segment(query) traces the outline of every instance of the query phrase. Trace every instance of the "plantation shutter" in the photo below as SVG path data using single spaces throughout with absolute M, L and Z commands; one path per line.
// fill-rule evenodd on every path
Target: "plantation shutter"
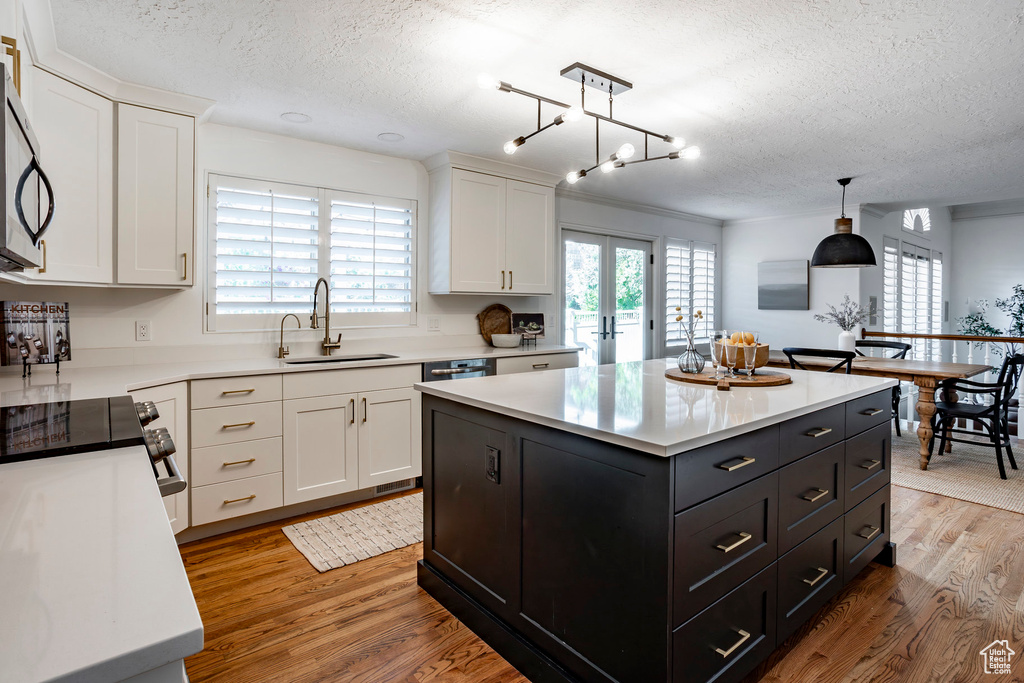
M 943 263 L 942 252 L 932 251 L 931 256 L 931 334 L 942 334 L 942 308 L 943 304 L 942 293 Z M 937 340 L 929 340 L 931 360 L 941 361 L 941 343 Z
M 883 243 L 883 330 L 887 332 L 899 332 L 898 318 L 899 306 L 899 241 L 885 236 Z
M 683 345 L 686 341 L 685 328 L 699 309 L 704 317 L 695 328 L 695 338 L 708 339 L 714 326 L 716 245 L 708 243 L 667 239 L 665 252 L 666 296 L 665 347 Z M 678 315 L 684 316 L 682 322 L 675 321 Z
M 712 244 L 697 242 L 692 242 L 692 269 L 692 294 L 691 316 L 699 310 L 703 313 L 703 320 L 699 321 L 695 329 L 695 337 L 699 339 L 709 339 L 714 328 L 716 247 Z

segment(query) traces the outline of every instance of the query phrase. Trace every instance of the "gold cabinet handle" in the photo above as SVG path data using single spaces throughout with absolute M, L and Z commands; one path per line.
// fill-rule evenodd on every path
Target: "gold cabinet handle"
M 249 496 L 241 498 L 228 500 L 224 500 L 222 504 L 227 505 L 232 503 L 243 502 L 253 500 L 256 496 L 256 494 L 250 494 Z
M 872 530 L 867 536 L 862 533 L 855 534 L 864 539 L 869 540 L 873 538 L 880 533 L 880 528 L 874 526 L 866 525 L 866 528 Z
M 253 387 L 248 389 L 230 390 L 226 390 L 221 392 L 222 396 L 237 394 L 245 394 L 252 393 L 256 390 Z
M 255 462 L 256 458 L 252 458 L 244 460 L 229 462 L 225 462 L 221 465 L 225 467 L 236 465 L 245 464 L 249 464 Z
M 250 421 L 248 422 L 232 424 L 226 424 L 222 425 L 222 429 L 241 428 L 247 428 L 255 425 L 255 421 Z
M 510 291 L 513 287 L 513 275 L 511 270 L 509 270 L 509 289 Z
M 833 428 L 823 427 L 806 433 L 805 435 L 810 437 L 817 438 L 824 435 L 831 433 Z
M 866 416 L 872 417 L 883 412 L 883 409 L 875 408 L 871 409 L 866 409 L 859 414 Z
M 746 532 L 739 532 L 740 540 L 728 546 L 720 544 L 715 547 L 725 553 L 728 553 L 751 539 L 752 535 Z
M 813 587 L 825 577 L 829 574 L 829 570 L 825 568 L 818 567 L 817 570 L 820 574 L 812 580 L 808 579 L 803 579 L 803 582 Z
M 351 397 L 350 402 L 350 409 L 351 415 L 349 424 L 355 424 L 355 416 L 356 412 L 355 399 Z
M 535 369 L 540 369 L 549 367 L 550 363 L 537 363 L 539 364 L 534 364 L 531 366 Z
M 47 255 L 46 244 L 45 240 L 40 240 L 40 244 L 42 249 L 42 266 L 38 270 L 38 274 L 43 274 L 47 272 L 46 263 L 47 259 Z
M 859 465 L 859 467 L 866 470 L 871 470 L 880 465 L 881 464 L 881 460 L 869 460 L 867 465 L 863 463 Z
M 363 415 L 362 422 L 366 424 L 368 416 L 367 400 L 364 396 L 362 399 Z
M 503 269 L 501 272 L 502 282 L 501 288 L 503 291 L 506 287 L 505 286 L 505 272 Z
M 182 281 L 188 281 L 188 256 L 187 252 L 182 253 L 183 259 L 183 272 Z
M 741 629 L 736 629 L 736 632 L 740 635 L 740 639 L 734 644 L 726 650 L 722 650 L 721 648 L 716 648 L 715 652 L 725 658 L 726 658 L 731 654 L 751 637 L 751 634 Z
M 817 495 L 810 496 L 806 495 L 801 497 L 806 501 L 811 502 L 815 502 L 823 497 L 829 493 L 829 489 L 822 489 L 818 488 L 813 490 L 817 491 Z
M 718 464 L 717 467 L 726 471 L 731 472 L 755 462 L 756 458 L 744 456 L 740 456 L 741 462 L 731 465 L 727 465 L 724 463 Z

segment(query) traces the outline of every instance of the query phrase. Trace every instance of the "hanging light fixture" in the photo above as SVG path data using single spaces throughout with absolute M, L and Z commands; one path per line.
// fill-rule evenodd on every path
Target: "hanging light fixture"
M 632 89 L 632 84 L 621 79 L 580 63 L 576 63 L 560 71 L 561 75 L 580 84 L 581 103 L 573 106 L 516 88 L 505 82 L 485 74 L 478 76 L 478 83 L 481 88 L 515 93 L 537 100 L 537 129 L 527 134 L 510 140 L 503 145 L 504 153 L 512 155 L 530 138 L 552 127 L 567 122 L 575 122 L 588 115 L 595 119 L 595 163 L 592 167 L 568 173 L 565 178 L 567 183 L 574 184 L 599 167 L 605 174 L 627 165 L 665 159 L 697 159 L 701 154 L 698 146 L 685 147 L 686 141 L 682 137 L 660 134 L 613 118 L 613 96 Z M 613 154 L 605 160 L 600 160 L 600 125 L 602 121 L 644 134 L 644 158 L 627 161 L 636 153 L 633 144 L 625 143 Z M 586 86 L 595 88 L 608 95 L 608 116 L 585 110 Z M 648 145 L 650 138 L 667 143 L 676 150 L 660 156 L 649 156 Z M 542 126 L 542 103 L 564 109 L 552 122 Z
M 817 245 L 811 260 L 811 267 L 868 267 L 877 265 L 874 253 L 868 241 L 863 236 L 852 233 L 852 218 L 845 217 L 845 190 L 853 178 L 842 178 L 837 181 L 843 188 L 842 211 L 841 217 L 835 220 L 834 234 L 827 236 Z

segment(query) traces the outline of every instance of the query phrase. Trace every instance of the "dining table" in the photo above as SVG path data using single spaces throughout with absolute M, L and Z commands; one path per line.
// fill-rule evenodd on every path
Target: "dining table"
M 948 379 L 965 379 L 982 374 L 992 369 L 990 365 L 864 356 L 856 356 L 852 362 L 851 374 L 890 378 L 913 383 L 918 389 L 917 412 L 920 418 L 917 434 L 920 444 L 920 469 L 927 470 L 930 457 L 930 444 L 933 436 L 932 419 L 936 411 L 935 402 L 935 390 L 942 381 Z M 822 358 L 797 356 L 801 364 L 809 369 L 825 371 L 835 366 L 837 360 Z M 788 359 L 782 351 L 770 351 L 767 365 L 774 367 L 791 367 Z M 949 400 L 955 400 L 956 396 L 949 396 Z

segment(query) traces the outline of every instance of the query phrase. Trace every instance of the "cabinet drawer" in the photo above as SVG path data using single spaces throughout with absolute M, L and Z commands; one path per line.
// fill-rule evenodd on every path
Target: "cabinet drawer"
M 852 436 L 883 423 L 887 424 L 892 417 L 892 389 L 887 389 L 868 396 L 853 400 L 846 403 L 846 436 Z
M 274 402 L 196 410 L 191 411 L 191 430 L 192 444 L 193 448 L 282 436 L 282 404 L 278 401 Z
M 676 629 L 672 637 L 673 659 L 673 682 L 678 683 L 732 683 L 739 681 L 774 650 L 776 639 L 776 596 L 777 572 L 774 563 L 685 624 Z
M 283 375 L 283 394 L 285 399 L 304 398 L 410 387 L 421 380 L 422 365 L 402 365 L 291 373 Z
M 845 515 L 844 554 L 844 584 L 852 580 L 883 548 L 889 541 L 890 531 L 889 527 L 890 515 L 890 487 L 886 486 Z
M 806 415 L 794 418 L 781 424 L 780 449 L 780 463 L 784 465 L 799 459 L 804 456 L 842 441 L 845 437 L 845 404 L 840 404 Z
M 676 515 L 674 539 L 674 624 L 680 624 L 715 601 L 729 590 L 773 562 L 777 555 L 777 519 L 778 473 L 773 473 Z
M 204 486 L 191 488 L 192 523 L 195 526 L 280 507 L 283 505 L 283 491 L 282 474 L 274 473 Z
M 873 428 L 846 441 L 846 494 L 845 506 L 847 510 L 851 509 L 890 481 L 891 433 L 891 428 L 887 420 L 886 423 Z
M 770 427 L 677 455 L 675 459 L 675 510 L 679 511 L 757 478 L 779 468 L 779 427 L 775 425 Z
M 264 375 L 194 380 L 190 384 L 191 408 L 196 409 L 282 400 L 282 379 L 280 374 Z
M 846 461 L 844 443 L 839 443 L 787 466 L 780 471 L 779 495 L 779 555 L 784 554 L 845 512 L 844 502 Z
M 548 354 L 506 357 L 500 357 L 496 359 L 496 374 L 507 374 L 574 367 L 578 367 L 578 353 L 571 353 Z
M 241 478 L 257 476 L 282 471 L 282 437 L 191 449 L 191 485 L 196 486 L 203 486 Z
M 844 519 L 838 518 L 778 560 L 778 640 L 780 644 L 842 588 L 843 560 Z

